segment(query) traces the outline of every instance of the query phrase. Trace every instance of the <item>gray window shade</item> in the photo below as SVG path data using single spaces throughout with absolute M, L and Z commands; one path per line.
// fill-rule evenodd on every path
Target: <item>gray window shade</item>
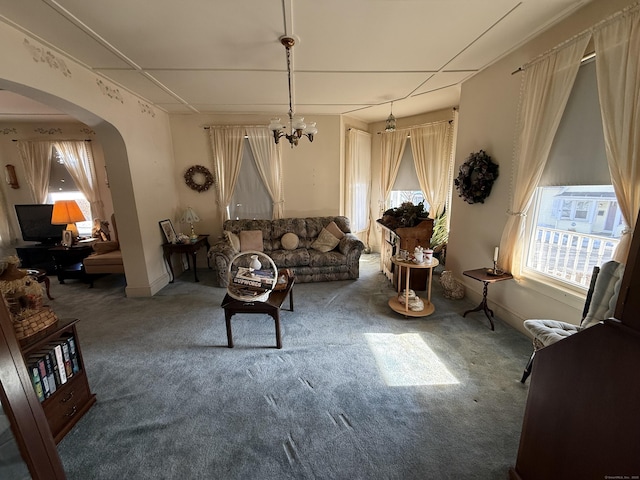
M 237 182 L 232 197 L 229 209 L 231 219 L 271 219 L 273 208 L 272 200 L 259 175 L 251 149 L 247 138 L 244 139 L 243 157 Z
M 611 181 L 606 159 L 603 130 L 598 97 L 595 67 L 595 61 L 590 61 L 580 67 L 571 93 L 552 146 L 548 160 L 541 179 L 540 186 L 567 185 L 610 185 Z
M 414 161 L 410 144 L 409 139 L 407 139 L 407 143 L 400 164 L 397 177 L 392 190 L 397 191 L 417 191 L 421 190 L 418 180 L 415 168 Z

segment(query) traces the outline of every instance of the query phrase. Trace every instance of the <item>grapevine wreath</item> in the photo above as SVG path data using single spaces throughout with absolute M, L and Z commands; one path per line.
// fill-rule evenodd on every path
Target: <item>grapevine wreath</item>
M 185 183 L 192 189 L 201 192 L 208 190 L 210 188 L 214 181 L 212 173 L 205 167 L 200 165 L 195 165 L 188 168 L 184 175 Z M 197 178 L 199 180 L 203 178 L 204 181 L 196 181 Z
M 471 153 L 467 159 L 459 168 L 459 173 L 454 182 L 460 196 L 469 204 L 478 203 L 483 203 L 490 193 L 494 182 L 498 176 L 498 165 L 492 162 L 491 158 L 485 151 L 481 150 L 478 152 Z

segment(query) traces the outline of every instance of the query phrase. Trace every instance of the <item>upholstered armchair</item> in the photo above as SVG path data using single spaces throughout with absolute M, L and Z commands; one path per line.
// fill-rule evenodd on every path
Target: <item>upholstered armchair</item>
M 601 267 L 594 267 L 590 285 L 586 298 L 581 323 L 577 325 L 562 321 L 543 319 L 529 319 L 524 322 L 524 326 L 533 336 L 533 344 L 534 350 L 524 370 L 521 382 L 524 383 L 532 371 L 534 358 L 537 351 L 594 325 L 613 316 L 624 271 L 624 265 L 614 261 L 605 262 Z

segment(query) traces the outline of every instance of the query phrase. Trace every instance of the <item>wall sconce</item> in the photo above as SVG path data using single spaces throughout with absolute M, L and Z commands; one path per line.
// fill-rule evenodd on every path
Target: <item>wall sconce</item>
M 16 174 L 14 165 L 10 164 L 9 164 L 5 167 L 6 171 L 5 176 L 7 184 L 12 188 L 15 189 L 20 189 Z

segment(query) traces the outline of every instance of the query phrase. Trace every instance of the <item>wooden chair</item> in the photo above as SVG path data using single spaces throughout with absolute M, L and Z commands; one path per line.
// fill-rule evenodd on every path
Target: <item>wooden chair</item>
M 524 321 L 524 326 L 533 336 L 533 344 L 534 350 L 525 368 L 521 380 L 523 384 L 531 373 L 536 352 L 541 349 L 613 316 L 618 295 L 624 271 L 624 265 L 614 261 L 605 262 L 601 267 L 594 267 L 583 310 L 581 322 L 577 325 L 561 321 L 544 319 L 532 319 Z

